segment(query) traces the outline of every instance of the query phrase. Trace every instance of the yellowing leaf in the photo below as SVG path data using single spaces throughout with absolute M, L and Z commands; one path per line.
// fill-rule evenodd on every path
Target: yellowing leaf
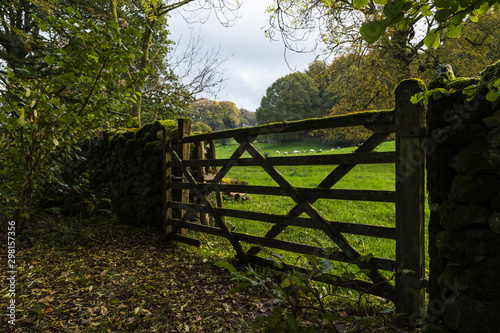
M 353 0 L 353 4 L 355 8 L 359 8 L 357 9 L 363 8 L 367 5 L 369 1 L 367 0 Z

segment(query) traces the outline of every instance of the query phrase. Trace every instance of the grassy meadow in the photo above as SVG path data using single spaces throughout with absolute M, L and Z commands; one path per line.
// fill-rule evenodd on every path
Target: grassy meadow
M 321 199 L 313 205 L 327 220 L 395 227 L 395 203 L 390 203 Z M 395 164 L 372 164 L 370 165 L 358 165 L 332 188 L 342 189 L 395 190 Z M 288 197 L 272 196 L 250 194 L 248 200 L 242 201 L 227 200 L 223 203 L 225 208 L 286 215 L 295 205 L 294 201 Z M 303 142 L 278 144 L 258 143 L 254 144 L 264 156 L 283 156 L 286 151 L 290 156 L 294 150 L 300 150 L 302 155 L 321 154 L 343 154 L 352 152 L 357 147 L 345 148 L 334 147 L 324 144 Z M 279 166 L 275 168 L 293 185 L 303 187 L 315 187 L 335 168 L 333 164 L 323 166 Z M 365 236 L 344 235 L 357 250 L 364 254 L 371 254 L 378 257 L 395 259 L 395 241 Z M 284 240 L 328 248 L 335 245 L 322 231 L 306 229 L 297 227 L 288 227 L 276 238 Z M 225 178 L 245 180 L 251 185 L 258 185 L 277 186 L 274 180 L 260 167 L 240 167 L 236 166 L 231 169 Z M 233 231 L 262 236 L 273 226 L 269 223 L 231 218 L 225 218 Z M 223 256 L 235 253 L 228 242 L 219 238 L 199 234 L 196 236 L 205 240 L 207 251 Z M 218 145 L 217 152 L 217 158 L 229 158 L 239 145 L 235 143 L 227 145 Z M 394 151 L 395 147 L 394 141 L 388 141 L 379 146 L 375 151 Z M 288 258 L 287 262 L 295 262 L 296 258 L 292 255 L 277 250 L 269 249 L 272 253 L 277 253 Z M 250 248 L 251 244 L 244 244 L 245 249 Z M 340 269 L 345 269 L 345 265 L 341 265 Z M 242 157 L 249 157 L 248 152 Z

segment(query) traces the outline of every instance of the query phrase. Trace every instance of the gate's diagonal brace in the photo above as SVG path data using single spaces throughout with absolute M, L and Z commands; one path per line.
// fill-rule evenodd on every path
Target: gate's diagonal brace
M 234 237 L 222 218 L 217 211 L 210 202 L 205 196 L 202 191 L 198 186 L 196 181 L 190 172 L 186 169 L 182 163 L 182 161 L 174 150 L 169 146 L 166 146 L 174 161 L 182 171 L 190 184 L 194 193 L 196 194 L 201 201 L 206 207 L 209 214 L 211 214 L 217 224 L 217 226 L 221 229 L 225 236 L 230 242 L 237 253 L 237 259 L 244 261 L 245 254 L 238 240 Z
M 338 165 L 316 188 L 331 188 L 345 176 L 350 171 L 357 165 L 355 164 L 347 164 L 343 165 Z M 375 133 L 366 140 L 361 146 L 357 148 L 355 152 L 371 152 L 391 134 L 389 133 Z M 270 238 L 274 238 L 280 234 L 286 227 L 286 226 L 275 224 L 264 237 Z M 295 217 L 300 215 L 305 211 L 298 205 L 293 208 L 290 211 L 287 215 Z M 260 247 L 253 247 L 247 253 L 254 255 L 260 251 Z M 309 204 L 314 204 L 318 199 L 308 199 Z
M 240 145 L 236 150 L 231 156 L 227 164 L 223 166 L 211 182 L 214 183 L 219 183 L 223 178 L 230 170 L 234 165 L 237 165 L 237 159 L 238 159 L 244 154 L 247 149 L 247 142 L 249 143 L 253 142 L 256 138 L 256 136 L 252 137 L 248 137 L 245 141 L 246 142 L 240 144 Z
M 366 275 L 376 284 L 384 284 L 387 280 L 379 271 L 376 267 L 368 262 L 359 261 L 361 254 L 356 249 L 352 247 L 342 234 L 335 229 L 332 224 L 325 220 L 323 216 L 318 212 L 306 198 L 301 197 L 299 193 L 293 189 L 293 185 L 289 183 L 273 165 L 268 162 L 266 158 L 259 153 L 248 141 L 247 144 L 247 150 L 256 161 L 259 161 L 264 170 L 277 182 L 279 186 L 283 188 L 293 200 L 297 203 L 296 207 L 310 216 L 310 218 L 319 222 L 323 230 L 349 258 L 356 262 L 356 265 L 361 269 L 367 269 L 370 271 Z M 386 284 L 386 293 L 389 297 L 393 295 L 393 288 L 388 284 Z M 239 139 L 243 142 L 237 141 L 243 143 L 246 139 Z

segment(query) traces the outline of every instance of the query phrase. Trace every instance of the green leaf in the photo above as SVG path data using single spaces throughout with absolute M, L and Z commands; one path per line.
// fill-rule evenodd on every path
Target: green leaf
M 444 9 L 442 9 L 438 10 L 434 16 L 435 20 L 439 22 L 443 22 L 447 20 L 452 14 L 451 10 L 446 8 Z
M 424 39 L 424 43 L 427 47 L 432 48 L 434 48 L 439 47 L 440 43 L 440 37 L 438 32 L 436 29 L 432 29 L 427 35 Z
M 359 9 L 363 8 L 368 4 L 369 0 L 353 0 L 353 5 L 354 7 Z
M 448 8 L 452 6 L 454 2 L 454 0 L 434 0 L 434 4 L 436 7 L 437 8 Z
M 424 94 L 422 93 L 418 93 L 414 95 L 410 98 L 411 103 L 415 104 L 419 102 L 424 98 Z
M 451 38 L 458 38 L 460 35 L 462 30 L 462 26 L 460 25 L 449 24 L 447 28 L 447 31 L 446 35 Z
M 288 279 L 283 280 L 281 284 L 280 283 L 280 287 L 284 289 L 290 286 L 291 284 L 291 280 L 287 278 Z
M 374 2 L 375 4 L 384 5 L 386 4 L 388 0 L 374 0 Z
M 112 29 L 118 29 L 118 24 L 115 20 L 111 20 L 109 24 Z
M 381 21 L 376 21 L 372 22 L 366 23 L 360 28 L 360 33 L 363 39 L 367 42 L 371 44 L 377 41 L 384 33 L 386 29 L 386 25 Z
M 288 312 L 285 315 L 285 317 L 290 326 L 290 327 L 292 330 L 292 331 L 297 333 L 301 332 L 301 331 L 296 319 L 292 313 Z
M 26 125 L 27 123 L 27 122 L 24 117 L 25 116 L 22 116 L 18 118 L 16 122 L 17 122 L 18 125 L 22 127 Z
M 235 267 L 229 263 L 223 260 L 220 261 L 215 263 L 216 266 L 226 269 L 230 272 L 233 273 L 237 271 Z
M 476 86 L 474 85 L 469 85 L 469 86 L 463 89 L 462 94 L 468 96 L 474 96 L 476 92 Z
M 43 23 L 38 23 L 38 27 L 41 31 L 45 32 L 49 30 L 48 29 L 47 24 Z
M 25 113 L 24 108 L 21 108 L 21 113 L 20 117 L 16 121 L 18 125 L 22 127 L 22 126 L 26 125 L 27 121 L 25 119 Z
M 401 31 L 405 31 L 409 29 L 410 26 L 413 22 L 414 21 L 410 18 L 405 18 L 399 22 L 397 26 Z
M 500 96 L 500 92 L 493 90 L 491 90 L 487 93 L 486 98 L 487 100 L 491 102 L 495 102 Z
M 360 270 L 356 273 L 359 273 L 357 274 L 362 273 L 367 275 L 371 273 L 371 270 L 369 269 L 364 269 Z
M 364 255 L 359 258 L 360 261 L 363 262 L 368 262 L 375 256 L 371 253 Z M 413 95 L 412 99 L 414 97 Z
M 389 21 L 393 22 L 395 18 L 399 17 L 403 17 L 400 15 L 402 11 L 404 6 L 405 0 L 389 0 L 385 6 L 384 7 L 383 11 Z
M 56 60 L 55 57 L 51 56 L 46 56 L 45 55 L 44 60 L 47 64 L 51 66 L 55 64 Z
M 420 13 L 421 11 L 422 15 L 427 17 L 432 15 L 432 11 L 430 9 L 430 5 L 425 5 L 420 8 Z
M 250 283 L 241 283 L 241 284 L 237 286 L 230 289 L 227 293 L 228 295 L 232 295 L 236 293 L 240 293 L 245 291 L 250 285 Z

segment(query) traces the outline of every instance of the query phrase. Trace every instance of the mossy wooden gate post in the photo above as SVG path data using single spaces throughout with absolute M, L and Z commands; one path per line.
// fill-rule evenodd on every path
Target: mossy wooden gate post
M 170 204 L 173 200 L 172 186 L 171 185 L 175 178 L 181 178 L 179 177 L 174 177 L 171 165 L 172 157 L 167 148 L 167 145 L 171 145 L 173 139 L 171 129 L 163 128 L 163 162 L 164 206 L 163 204 L 164 218 L 163 226 L 165 237 L 172 236 L 173 226 L 167 222 L 173 218 L 172 209 Z M 190 119 L 179 119 L 177 132 L 178 136 L 178 141 L 181 142 L 183 138 L 190 135 Z M 178 151 L 180 157 L 185 161 L 190 159 L 190 143 L 179 144 Z M 184 203 L 189 204 L 189 189 L 182 189 L 181 196 L 181 202 Z M 187 234 L 187 229 L 183 228 L 179 233 L 184 236 Z M 187 182 L 186 178 L 182 178 L 182 182 Z M 181 177 L 183 171 L 179 170 Z M 186 211 L 182 211 L 183 216 Z
M 182 142 L 183 138 L 190 135 L 191 122 L 189 118 L 178 118 L 178 138 L 179 142 Z M 182 160 L 185 161 L 189 160 L 191 151 L 190 147 L 190 143 L 183 143 L 185 144 L 180 144 L 179 149 L 179 155 Z M 182 189 L 182 193 L 181 202 L 186 204 L 190 203 L 189 197 L 190 191 L 189 189 Z M 181 170 L 178 175 L 182 177 L 182 183 L 188 183 L 188 181 L 183 175 Z M 182 228 L 180 234 L 183 236 L 187 235 L 188 229 Z M 181 217 L 187 212 L 184 210 L 182 210 Z M 189 167 L 185 168 L 189 171 Z
M 172 225 L 168 225 L 168 221 L 172 218 L 172 208 L 168 205 L 172 200 L 172 189 L 170 185 L 172 181 L 172 169 L 170 163 L 172 159 L 171 155 L 167 151 L 166 145 L 170 144 L 171 138 L 171 130 L 165 127 L 164 126 L 162 130 L 163 134 L 162 142 L 163 152 L 163 185 L 164 187 L 163 192 L 164 196 L 163 201 L 163 212 L 164 216 L 163 225 L 163 230 L 165 237 L 172 232 Z
M 194 159 L 200 160 L 204 160 L 206 159 L 205 152 L 205 145 L 204 141 L 196 141 L 195 144 L 194 155 L 195 153 Z M 205 169 L 203 166 L 199 166 L 196 170 L 196 180 L 200 183 L 205 183 Z M 197 214 L 199 214 L 200 223 L 204 225 L 208 225 L 208 213 L 202 212 L 201 212 Z
M 414 104 L 409 100 L 413 95 L 426 89 L 424 84 L 419 80 L 402 80 L 395 91 L 396 104 L 395 108 L 396 118 L 396 151 L 398 155 L 396 165 L 396 265 L 402 272 L 396 276 L 396 304 L 397 310 L 410 316 L 423 314 L 425 302 L 425 291 L 424 287 L 425 267 L 424 240 L 425 229 L 424 220 L 424 206 L 425 194 L 424 189 L 425 177 L 424 173 L 425 155 L 424 145 L 425 115 L 425 108 L 422 103 Z

